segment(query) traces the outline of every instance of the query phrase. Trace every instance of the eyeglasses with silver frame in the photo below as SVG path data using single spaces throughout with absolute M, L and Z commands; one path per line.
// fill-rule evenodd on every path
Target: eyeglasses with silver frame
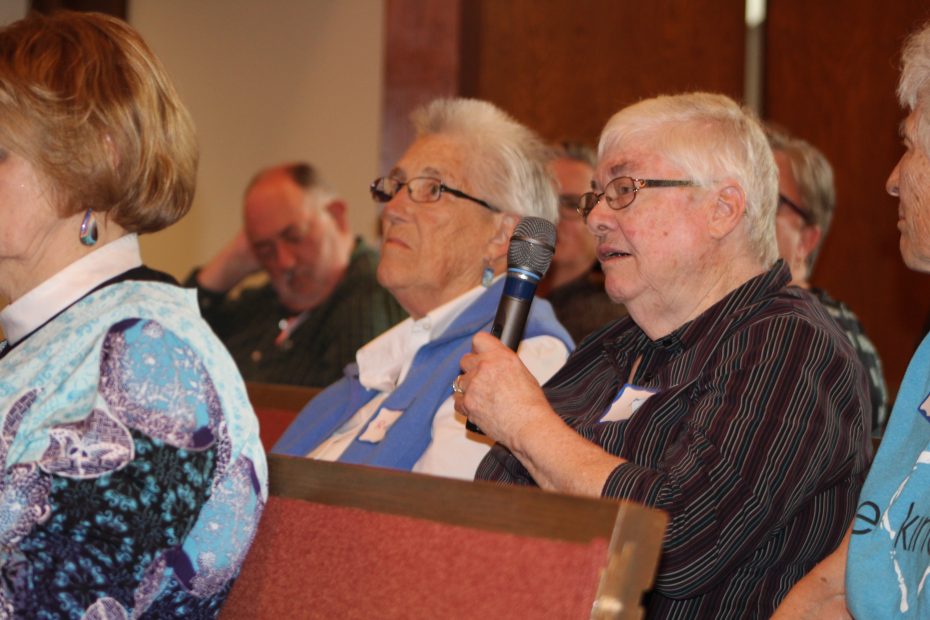
M 608 207 L 617 211 L 627 208 L 633 203 L 639 190 L 646 188 L 661 188 L 694 186 L 698 184 L 691 180 L 668 180 L 644 179 L 622 176 L 613 179 L 605 185 L 603 192 L 587 192 L 580 197 L 577 207 L 577 211 L 585 221 L 590 213 L 603 197 Z
M 472 201 L 493 212 L 500 212 L 500 209 L 483 200 L 470 195 L 460 190 L 448 186 L 439 179 L 431 177 L 417 177 L 402 181 L 389 176 L 376 178 L 370 185 L 370 190 L 373 200 L 379 203 L 385 203 L 391 200 L 403 186 L 407 187 L 408 195 L 413 202 L 422 203 L 430 203 L 439 201 L 443 192 Z

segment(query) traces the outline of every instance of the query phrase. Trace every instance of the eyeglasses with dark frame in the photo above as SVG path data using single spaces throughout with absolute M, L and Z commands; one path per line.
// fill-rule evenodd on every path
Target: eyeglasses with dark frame
M 810 226 L 814 224 L 813 214 L 788 198 L 779 192 L 778 199 L 779 204 L 783 204 L 790 209 L 798 214 L 804 221 L 806 225 Z
M 375 179 L 370 186 L 370 190 L 372 197 L 376 202 L 385 203 L 391 200 L 403 186 L 407 187 L 408 195 L 412 201 L 419 203 L 428 203 L 440 201 L 443 191 L 454 196 L 472 201 L 493 212 L 500 212 L 500 209 L 483 200 L 467 194 L 460 190 L 449 187 L 440 180 L 432 177 L 416 177 L 405 181 L 401 181 L 392 177 L 387 176 Z
M 602 198 L 606 199 L 607 206 L 613 210 L 619 211 L 628 207 L 633 203 L 639 190 L 646 188 L 658 188 L 696 186 L 695 182 L 691 180 L 668 180 L 642 179 L 625 176 L 620 176 L 608 182 L 601 193 L 587 192 L 580 197 L 577 207 L 577 211 L 582 217 L 586 221 L 589 214 Z
M 580 218 L 578 207 L 581 196 L 577 194 L 559 194 L 558 199 L 561 218 L 576 219 Z

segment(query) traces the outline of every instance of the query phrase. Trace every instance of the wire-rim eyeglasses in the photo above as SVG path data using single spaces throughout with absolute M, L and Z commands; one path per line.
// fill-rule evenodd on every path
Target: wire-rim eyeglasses
M 501 210 L 487 202 L 444 184 L 442 180 L 431 177 L 415 177 L 404 181 L 388 176 L 376 178 L 370 185 L 370 190 L 373 200 L 379 203 L 387 203 L 398 193 L 403 186 L 407 187 L 408 195 L 412 201 L 419 203 L 428 203 L 440 201 L 442 193 L 448 193 L 454 196 L 472 201 L 493 212 L 497 213 Z
M 616 211 L 629 207 L 634 201 L 639 190 L 646 188 L 661 188 L 694 186 L 698 184 L 691 180 L 673 180 L 643 179 L 626 176 L 621 176 L 613 179 L 605 185 L 603 192 L 587 192 L 580 197 L 577 207 L 577 211 L 582 217 L 586 221 L 590 213 L 603 197 L 608 207 Z

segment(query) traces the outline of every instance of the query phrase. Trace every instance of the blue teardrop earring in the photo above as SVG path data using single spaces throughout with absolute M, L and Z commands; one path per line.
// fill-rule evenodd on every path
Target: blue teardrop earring
M 483 287 L 488 288 L 492 285 L 493 280 L 494 276 L 494 272 L 490 265 L 490 262 L 487 258 L 483 259 L 484 267 L 483 269 L 481 283 Z
M 91 246 L 95 245 L 98 239 L 98 229 L 96 219 L 93 210 L 89 208 L 86 212 L 82 221 L 80 229 L 80 240 L 83 245 L 87 246 Z

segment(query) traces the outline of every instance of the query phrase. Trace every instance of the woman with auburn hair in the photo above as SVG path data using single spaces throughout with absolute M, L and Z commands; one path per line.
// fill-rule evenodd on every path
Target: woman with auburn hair
M 159 231 L 180 219 L 191 207 L 198 155 L 192 122 L 162 66 L 138 34 L 124 22 L 100 14 L 63 12 L 48 16 L 33 14 L 0 30 L 0 281 L 0 297 L 11 303 L 0 314 L 0 324 L 7 339 L 0 344 L 0 571 L 0 616 L 81 618 L 212 617 L 217 614 L 251 542 L 266 496 L 266 467 L 255 418 L 234 363 L 199 314 L 194 293 L 180 288 L 171 277 L 142 266 L 137 234 Z

